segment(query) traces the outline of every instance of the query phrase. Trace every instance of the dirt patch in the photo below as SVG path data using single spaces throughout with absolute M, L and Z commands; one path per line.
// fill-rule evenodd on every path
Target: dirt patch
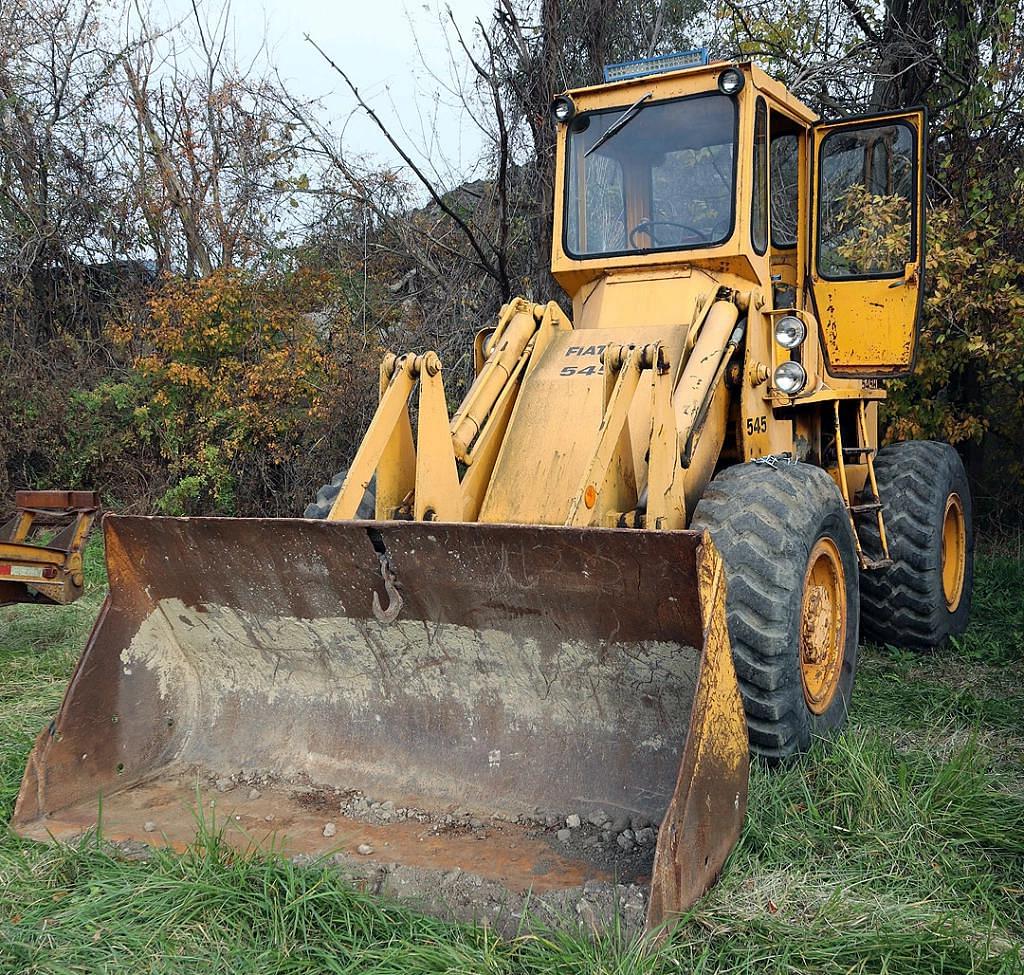
M 629 932 L 642 930 L 658 830 L 643 818 L 599 809 L 562 814 L 540 809 L 514 817 L 440 803 L 407 794 L 384 800 L 360 791 L 324 787 L 304 779 L 287 781 L 256 769 L 235 770 L 179 766 L 104 798 L 103 837 L 127 857 L 148 857 L 152 846 L 182 851 L 195 841 L 197 822 L 245 856 L 284 856 L 300 866 L 338 868 L 356 886 L 442 917 L 483 922 L 507 933 L 532 925 L 592 931 L 616 922 Z M 39 837 L 73 841 L 96 824 L 95 803 L 84 802 L 49 817 L 38 827 Z
M 290 858 L 296 866 L 312 869 L 327 868 L 337 870 L 357 889 L 448 920 L 482 924 L 509 938 L 530 930 L 562 930 L 594 936 L 617 925 L 628 940 L 638 937 L 643 933 L 649 891 L 643 884 L 594 881 L 558 890 L 515 892 L 496 882 L 456 867 L 446 871 L 372 862 L 373 857 L 337 853 L 327 858 L 298 853 Z M 106 843 L 107 847 L 125 859 L 148 861 L 154 856 L 154 849 L 146 843 L 129 840 Z
M 514 934 L 526 926 L 594 932 L 607 928 L 617 921 L 628 936 L 642 932 L 647 906 L 647 890 L 658 836 L 656 827 L 642 816 L 612 816 L 600 810 L 563 816 L 537 810 L 534 815 L 509 818 L 462 809 L 434 810 L 377 799 L 357 791 L 323 789 L 300 792 L 295 798 L 308 809 L 337 812 L 347 819 L 379 827 L 409 821 L 423 825 L 422 837 L 465 837 L 484 842 L 501 836 L 520 834 L 525 841 L 540 840 L 556 855 L 588 864 L 611 880 L 594 879 L 559 889 L 515 891 L 492 879 L 455 866 L 443 871 L 387 862 L 388 849 L 363 845 L 353 853 L 335 853 L 329 861 L 343 871 L 357 887 L 441 917 L 486 924 L 505 934 Z M 302 866 L 322 863 L 319 859 L 300 854 L 292 860 Z M 536 868 L 543 873 L 549 865 L 542 857 Z M 505 845 L 515 849 L 515 840 L 507 840 Z
M 513 936 L 527 929 L 554 929 L 595 934 L 611 927 L 617 920 L 627 938 L 638 936 L 643 930 L 647 906 L 647 889 L 639 884 L 590 881 L 578 886 L 541 892 L 516 893 L 497 883 L 457 868 L 442 872 L 400 865 L 378 866 L 371 869 L 343 854 L 336 854 L 331 861 L 359 889 L 447 919 L 485 924 L 506 936 Z
M 312 811 L 321 812 L 329 815 L 339 811 L 339 796 L 325 791 L 309 790 L 296 792 L 293 797 L 296 802 L 305 809 Z

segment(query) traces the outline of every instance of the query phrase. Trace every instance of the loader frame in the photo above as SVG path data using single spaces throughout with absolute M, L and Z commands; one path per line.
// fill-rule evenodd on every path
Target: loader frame
M 891 565 L 873 458 L 878 448 L 877 405 L 886 395 L 880 379 L 912 369 L 922 290 L 924 240 L 923 205 L 911 198 L 910 254 L 898 271 L 825 277 L 820 271 L 818 198 L 826 193 L 819 156 L 828 139 L 903 128 L 916 134 L 912 158 L 916 191 L 923 192 L 924 114 L 917 109 L 826 124 L 777 82 L 749 63 L 706 65 L 653 78 L 643 75 L 566 93 L 579 117 L 640 104 L 667 105 L 715 93 L 715 79 L 731 69 L 746 80 L 737 96 L 732 222 L 725 240 L 708 246 L 621 250 L 579 257 L 567 248 L 571 121 L 558 127 L 551 271 L 573 299 L 571 320 L 554 303 L 539 306 L 518 297 L 502 308 L 496 328 L 479 333 L 474 351 L 478 374 L 464 401 L 450 417 L 437 354 L 386 356 L 381 370 L 381 404 L 328 517 L 352 519 L 375 476 L 377 519 L 529 521 L 509 499 L 488 491 L 504 458 L 503 478 L 511 466 L 503 442 L 519 411 L 520 394 L 558 334 L 578 334 L 577 352 L 590 357 L 575 373 L 603 376 L 600 438 L 591 446 L 563 513 L 549 523 L 646 528 L 684 528 L 713 473 L 724 466 L 780 455 L 824 467 L 842 493 L 854 530 L 862 569 Z M 759 126 L 767 154 L 777 138 L 793 138 L 799 183 L 794 240 L 777 245 L 768 201 L 774 200 L 768 155 L 760 172 L 751 152 Z M 638 303 L 647 321 L 686 329 L 685 344 L 675 349 L 665 338 L 634 339 Z M 799 349 L 786 349 L 773 340 L 775 325 L 787 315 L 803 321 L 808 336 Z M 783 393 L 773 380 L 777 369 L 793 361 L 807 372 L 808 383 L 796 394 Z M 867 514 L 878 524 L 879 550 L 867 551 L 859 539 L 858 516 Z M 754 205 L 758 192 L 764 196 L 766 244 L 760 249 L 753 240 Z M 637 400 L 650 399 L 647 431 L 626 430 L 636 426 Z M 419 380 L 418 428 L 413 435 L 408 406 Z M 873 323 L 870 337 L 859 339 L 859 314 Z M 643 445 L 628 459 L 630 439 Z
M 0 529 L 0 605 L 12 603 L 35 603 L 66 604 L 78 598 L 83 593 L 84 575 L 82 553 L 86 539 L 99 510 L 97 493 L 82 491 L 21 491 L 16 492 L 14 514 Z M 50 529 L 55 533 L 43 544 L 33 541 L 33 535 Z

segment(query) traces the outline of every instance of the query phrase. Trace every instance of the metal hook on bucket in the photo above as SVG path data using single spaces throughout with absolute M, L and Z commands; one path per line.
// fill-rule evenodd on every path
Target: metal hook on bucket
M 381 570 L 381 574 L 389 601 L 387 609 L 383 609 L 377 592 L 373 591 L 372 602 L 372 607 L 375 618 L 383 624 L 393 623 L 399 615 L 403 606 L 403 600 L 395 584 L 397 577 L 385 553 L 378 553 Z

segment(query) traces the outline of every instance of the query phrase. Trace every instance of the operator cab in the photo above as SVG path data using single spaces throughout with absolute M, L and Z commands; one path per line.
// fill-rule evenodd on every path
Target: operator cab
M 879 379 L 908 374 L 913 365 L 922 285 L 925 117 L 922 109 L 824 124 L 785 87 L 750 63 L 708 63 L 704 50 L 609 66 L 604 84 L 567 92 L 554 100 L 551 112 L 558 128 L 552 273 L 574 299 L 574 318 L 579 319 L 586 298 L 601 281 L 633 279 L 637 286 L 667 289 L 666 278 L 700 269 L 740 292 L 756 285 L 765 314 L 794 314 L 807 332 L 816 331 L 830 376 Z M 774 350 L 773 364 L 788 357 Z

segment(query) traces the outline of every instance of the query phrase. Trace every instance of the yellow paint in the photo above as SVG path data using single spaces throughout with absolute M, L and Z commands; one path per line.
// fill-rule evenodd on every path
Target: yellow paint
M 916 145 L 917 168 L 912 176 L 917 202 L 913 232 L 916 241 L 914 259 L 903 266 L 902 275 L 828 280 L 819 273 L 819 251 L 815 245 L 811 258 L 811 284 L 820 324 L 824 353 L 831 373 L 843 376 L 900 376 L 912 371 L 916 346 L 918 308 L 923 281 L 924 261 L 924 168 L 922 164 L 926 139 L 924 112 L 919 110 L 880 116 L 871 125 L 884 126 L 891 123 L 905 123 L 911 128 Z M 822 142 L 833 132 L 862 127 L 868 123 L 861 121 L 818 126 L 812 130 L 815 164 L 812 185 L 819 186 Z M 818 233 L 819 215 L 816 208 L 812 213 L 812 233 Z
M 900 276 L 824 282 L 814 269 L 816 148 L 829 132 L 866 125 L 863 119 L 817 127 L 814 113 L 752 64 L 739 64 L 747 83 L 735 99 L 737 123 L 732 231 L 717 245 L 656 250 L 650 190 L 653 156 L 629 145 L 630 123 L 613 136 L 619 146 L 610 157 L 621 174 L 621 210 L 608 210 L 610 231 L 598 224 L 585 239 L 588 206 L 569 197 L 567 125 L 558 126 L 551 271 L 572 298 L 572 320 L 553 302 L 543 306 L 518 297 L 501 308 L 495 328 L 480 332 L 474 345 L 475 381 L 453 416 L 449 416 L 437 357 L 407 355 L 386 360 L 380 404 L 330 517 L 352 518 L 373 474 L 378 478 L 377 515 L 537 525 L 626 526 L 662 529 L 685 527 L 709 480 L 720 466 L 783 453 L 828 466 L 847 501 L 874 482 L 870 458 L 852 455 L 832 462 L 840 403 L 860 404 L 854 445 L 877 445 L 876 403 L 886 395 L 876 376 L 905 370 L 912 356 L 922 270 L 919 259 Z M 770 129 L 794 135 L 800 184 L 794 219 L 796 244 L 757 253 L 751 241 L 755 108 L 764 99 Z M 716 80 L 725 64 L 573 90 L 576 113 L 625 109 L 647 94 L 642 111 L 709 92 L 718 99 Z M 578 241 L 633 240 L 632 252 L 574 258 L 563 249 L 563 224 L 569 214 L 578 224 Z M 808 336 L 796 350 L 785 350 L 774 339 L 774 324 L 783 313 L 803 320 Z M 798 360 L 809 377 L 803 389 L 789 396 L 774 387 L 774 371 L 789 360 Z M 889 115 L 878 125 L 908 124 L 916 134 L 920 164 L 924 134 L 919 113 Z M 408 401 L 419 384 L 418 431 L 413 438 Z M 596 168 L 585 192 L 609 192 Z M 916 255 L 924 254 L 922 228 L 917 228 Z M 571 154 L 583 163 L 583 138 Z M 921 171 L 910 175 L 921 191 Z
M 826 536 L 819 539 L 810 553 L 805 575 L 800 624 L 801 677 L 805 700 L 809 709 L 816 714 L 823 714 L 831 704 L 838 686 L 846 647 L 847 608 L 845 574 L 840 553 L 834 541 Z
M 952 613 L 958 608 L 962 598 L 966 571 L 966 525 L 962 502 L 958 494 L 954 492 L 947 499 L 944 515 L 941 554 L 942 582 L 947 610 Z
M 719 845 L 718 861 L 709 856 L 694 863 L 688 843 L 679 840 L 698 835 L 719 839 L 737 834 L 745 812 L 749 769 L 749 757 L 745 718 L 730 647 L 725 604 L 726 590 L 722 559 L 706 532 L 699 553 L 697 585 L 704 642 L 695 699 L 679 774 L 679 784 L 659 831 L 669 842 L 658 841 L 653 865 L 646 928 L 657 940 L 665 937 L 669 929 L 663 923 L 707 889 L 716 877 L 731 843 Z
M 46 545 L 30 540 L 37 516 L 37 510 L 19 508 L 6 527 L 6 537 L 0 537 L 0 566 L 5 570 L 0 576 L 0 602 L 32 600 L 29 586 L 52 603 L 65 604 L 75 601 L 81 594 L 84 581 L 82 551 L 96 515 L 96 509 L 77 509 L 72 523 Z

